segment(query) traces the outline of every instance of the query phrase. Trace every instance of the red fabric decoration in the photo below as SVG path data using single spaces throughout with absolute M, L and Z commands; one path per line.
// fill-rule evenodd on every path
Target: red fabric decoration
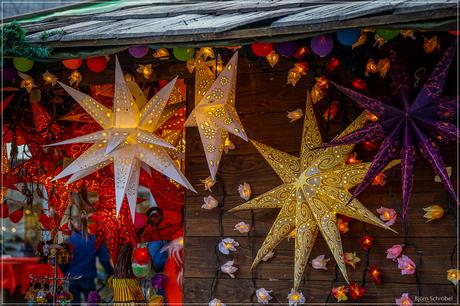
M 62 60 L 62 64 L 67 68 L 71 70 L 74 70 L 79 68 L 82 64 L 82 59 L 68 59 L 66 60 Z
M 164 274 L 168 277 L 168 279 L 165 286 L 166 298 L 169 304 L 174 305 L 182 305 L 182 288 L 177 281 L 178 275 L 182 272 L 182 268 L 177 265 L 174 259 L 170 256 L 167 260 L 165 264 L 164 270 Z
M 11 214 L 9 215 L 11 222 L 16 223 L 20 221 L 23 217 L 24 209 L 23 207 L 15 211 L 11 212 Z
M 46 214 L 42 213 L 40 216 L 38 221 L 39 221 L 43 228 L 43 229 L 48 230 L 50 230 L 51 229 L 50 224 L 50 219 Z
M 7 203 L 5 201 L 4 203 L 0 203 L 1 207 L 0 212 L 1 215 L 0 216 L 2 218 L 8 218 L 9 216 L 9 207 Z

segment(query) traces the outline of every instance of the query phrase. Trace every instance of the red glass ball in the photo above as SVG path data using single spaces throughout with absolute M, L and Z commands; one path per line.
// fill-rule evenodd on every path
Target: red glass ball
M 251 48 L 254 54 L 261 57 L 264 57 L 271 53 L 273 50 L 273 44 L 271 43 L 253 43 L 251 46 Z
M 71 70 L 74 70 L 79 68 L 82 64 L 82 59 L 68 59 L 66 60 L 62 60 L 62 64 L 67 68 Z
M 91 57 L 86 60 L 86 64 L 89 69 L 94 72 L 97 73 L 103 72 L 106 68 L 107 64 L 107 59 L 103 56 L 99 56 L 95 57 Z
M 145 264 L 149 262 L 150 258 L 150 256 L 147 248 L 145 247 L 139 247 L 141 248 L 136 248 L 133 252 L 132 256 L 133 262 L 135 262 L 141 264 Z

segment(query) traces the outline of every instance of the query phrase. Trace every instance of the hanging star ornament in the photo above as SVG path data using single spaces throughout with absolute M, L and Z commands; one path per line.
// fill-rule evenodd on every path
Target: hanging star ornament
M 67 183 L 68 184 L 86 176 L 113 162 L 114 168 L 116 199 L 116 211 L 117 217 L 126 193 L 133 220 L 134 219 L 140 170 L 143 163 L 172 179 L 190 190 L 195 191 L 193 187 L 185 177 L 168 154 L 168 150 L 174 152 L 176 148 L 155 134 L 170 95 L 176 81 L 177 77 L 165 86 L 147 102 L 140 111 L 125 81 L 118 59 L 116 59 L 113 110 L 107 108 L 89 96 L 62 83 L 59 83 L 91 116 L 104 130 L 56 143 L 51 145 L 61 145 L 75 143 L 92 143 L 94 144 L 54 178 L 56 180 L 71 175 Z
M 450 180 L 438 147 L 437 142 L 444 142 L 459 141 L 459 129 L 449 121 L 455 119 L 458 106 L 458 96 L 443 96 L 443 89 L 456 48 L 456 40 L 447 49 L 419 92 L 411 104 L 410 78 L 405 66 L 398 57 L 395 51 L 391 50 L 391 96 L 380 100 L 366 96 L 338 84 L 333 83 L 339 90 L 377 116 L 378 120 L 369 124 L 364 127 L 328 144 L 332 146 L 347 144 L 355 144 L 371 140 L 383 141 L 373 160 L 372 164 L 363 180 L 353 193 L 354 197 L 363 191 L 392 159 L 400 155 L 401 161 L 402 176 L 403 218 L 406 217 L 413 185 L 414 165 L 418 149 L 439 177 L 451 196 L 458 201 L 456 192 Z
M 236 81 L 238 52 L 236 52 L 215 80 L 214 75 L 211 69 L 212 64 L 205 62 L 202 56 L 199 53 L 196 58 L 196 75 L 195 100 L 197 104 L 184 125 L 187 127 L 192 127 L 197 126 L 198 128 L 212 179 L 215 180 L 224 147 L 224 144 L 229 132 L 247 141 L 248 140 L 235 108 Z
M 273 208 L 280 208 L 279 213 L 256 256 L 253 264 L 253 268 L 285 238 L 294 230 L 296 234 L 295 242 L 294 290 L 297 290 L 318 232 L 322 234 L 333 255 L 344 278 L 348 281 L 343 255 L 340 233 L 336 223 L 336 213 L 387 229 L 391 230 L 356 199 L 349 202 L 351 195 L 348 190 L 359 183 L 369 167 L 371 163 L 346 164 L 347 156 L 353 149 L 353 145 L 349 145 L 330 148 L 321 148 L 322 144 L 321 135 L 314 115 L 310 93 L 307 92 L 307 102 L 304 123 L 300 159 L 252 140 L 251 141 L 284 183 L 254 199 L 232 209 L 232 211 Z M 365 125 L 367 112 L 363 112 L 339 137 Z M 398 163 L 394 161 L 391 166 Z

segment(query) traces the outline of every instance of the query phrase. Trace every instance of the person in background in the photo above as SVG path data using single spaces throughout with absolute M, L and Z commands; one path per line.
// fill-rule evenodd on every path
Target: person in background
M 73 244 L 74 248 L 72 255 L 72 259 L 68 264 L 60 265 L 61 271 L 64 275 L 74 276 L 76 277 L 81 276 L 81 279 L 71 280 L 69 284 L 69 290 L 73 297 L 72 303 L 81 303 L 81 293 L 83 293 L 86 300 L 90 291 L 96 291 L 95 278 L 97 273 L 96 264 L 96 258 L 97 256 L 108 277 L 113 274 L 113 269 L 107 247 L 103 244 L 96 250 L 96 239 L 95 235 L 84 234 L 80 231 L 74 228 L 69 241 Z

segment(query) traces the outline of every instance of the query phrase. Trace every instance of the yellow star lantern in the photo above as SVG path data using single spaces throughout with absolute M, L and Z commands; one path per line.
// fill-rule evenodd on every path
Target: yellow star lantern
M 192 191 L 196 191 L 185 177 L 168 154 L 169 150 L 175 151 L 175 147 L 154 133 L 163 121 L 164 110 L 177 78 L 171 81 L 149 100 L 140 110 L 127 85 L 117 58 L 115 69 L 115 81 L 113 111 L 107 108 L 89 96 L 62 83 L 58 82 L 101 126 L 103 130 L 57 143 L 52 145 L 61 145 L 75 143 L 95 143 L 53 179 L 56 180 L 71 175 L 67 183 L 68 184 L 86 176 L 113 162 L 114 166 L 116 197 L 116 213 L 119 213 L 125 194 L 127 197 L 131 213 L 134 219 L 140 171 L 143 162 L 144 163 Z
M 202 55 L 198 54 L 196 58 L 196 74 L 195 101 L 196 105 L 185 124 L 186 127 L 192 127 L 197 126 L 198 128 L 212 179 L 215 180 L 215 178 L 224 148 L 224 144 L 229 132 L 247 141 L 248 140 L 235 108 L 235 98 L 237 67 L 238 52 L 236 52 L 215 80 L 214 75 L 211 68 L 213 64 L 205 61 Z
M 347 156 L 353 150 L 353 145 L 326 148 L 322 148 L 321 135 L 314 114 L 310 94 L 307 92 L 307 103 L 304 123 L 300 159 L 255 141 L 251 141 L 282 180 L 283 184 L 254 199 L 234 208 L 229 211 L 275 208 L 281 209 L 268 234 L 257 254 L 253 264 L 253 268 L 286 237 L 295 230 L 295 249 L 294 290 L 297 290 L 318 232 L 322 234 L 330 249 L 346 281 L 348 281 L 343 255 L 340 232 L 336 224 L 336 214 L 343 215 L 390 230 L 379 218 L 374 215 L 356 199 L 349 202 L 352 197 L 348 190 L 360 182 L 369 168 L 370 163 L 346 164 Z M 340 136 L 345 135 L 365 124 L 366 120 L 366 113 L 362 113 Z

